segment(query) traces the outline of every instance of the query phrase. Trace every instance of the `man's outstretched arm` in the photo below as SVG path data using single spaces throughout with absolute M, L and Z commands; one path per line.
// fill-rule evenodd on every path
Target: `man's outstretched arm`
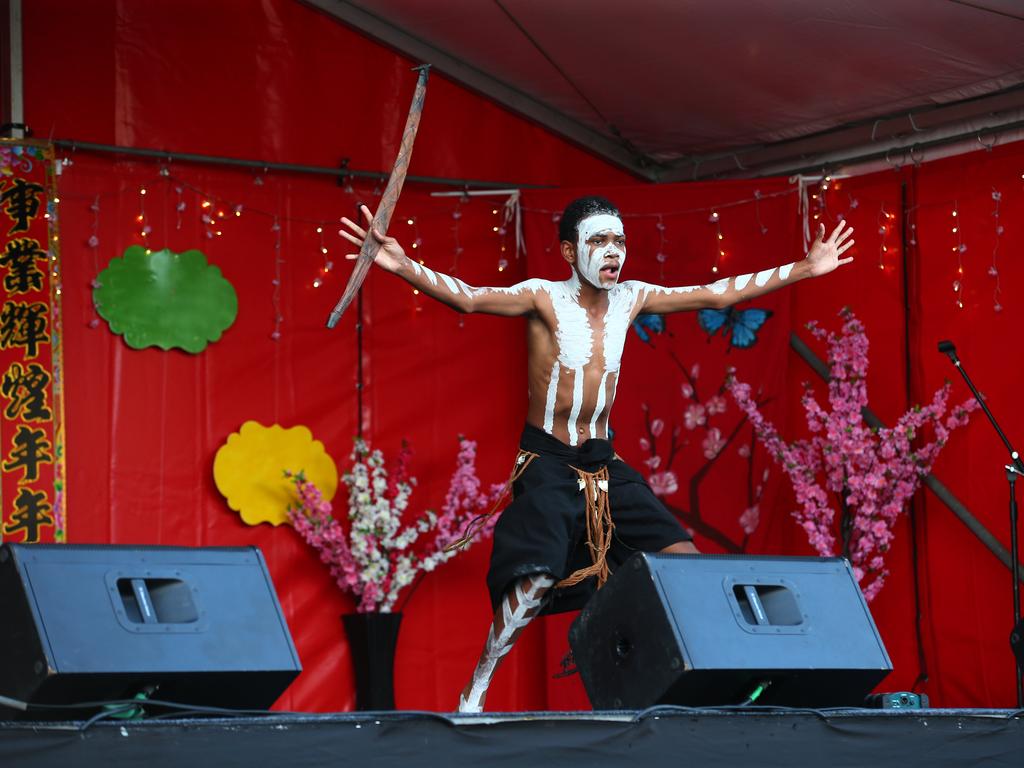
M 523 315 L 534 310 L 536 305 L 535 298 L 542 281 L 531 280 L 509 287 L 472 287 L 456 277 L 438 272 L 409 258 L 395 238 L 385 236 L 373 229 L 370 235 L 380 242 L 381 246 L 375 259 L 376 264 L 387 271 L 396 274 L 422 293 L 443 303 L 462 313 L 482 313 L 509 316 Z M 368 232 L 347 218 L 341 220 L 349 231 L 341 230 L 340 235 L 360 249 Z M 366 206 L 362 206 L 361 210 L 368 226 L 372 224 L 372 215 Z M 346 258 L 355 259 L 357 255 L 353 254 Z
M 828 274 L 841 266 L 853 261 L 853 257 L 839 258 L 855 243 L 851 237 L 853 229 L 841 221 L 826 240 L 824 225 L 819 225 L 818 235 L 806 257 L 801 261 L 755 273 L 724 278 L 712 284 L 696 286 L 666 287 L 642 283 L 641 312 L 659 314 L 706 308 L 723 308 L 756 297 L 806 278 Z

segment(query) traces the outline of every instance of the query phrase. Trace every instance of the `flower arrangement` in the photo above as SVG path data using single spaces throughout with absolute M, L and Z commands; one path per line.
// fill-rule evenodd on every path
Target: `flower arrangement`
M 800 509 L 793 513 L 815 550 L 824 556 L 836 554 L 836 517 L 826 492 L 837 494 L 841 511 L 838 527 L 844 556 L 848 557 L 867 600 L 874 599 L 888 574 L 883 560 L 893 538 L 893 526 L 953 430 L 965 424 L 976 404 L 972 399 L 954 407 L 945 419 L 950 383 L 937 390 L 928 406 L 916 406 L 902 416 L 893 428 L 869 429 L 862 413 L 867 404 L 868 341 L 863 326 L 851 311 L 844 308 L 841 334 L 828 333 L 812 322 L 808 327 L 813 335 L 828 342 L 830 375 L 829 392 L 830 413 L 821 408 L 808 384 L 802 399 L 811 438 L 785 443 L 754 402 L 749 385 L 733 379 L 728 388 L 750 420 L 757 436 L 790 477 Z M 930 442 L 923 442 L 922 430 L 929 426 L 934 436 Z
M 358 612 L 393 612 L 400 593 L 423 573 L 431 571 L 456 555 L 459 550 L 445 551 L 447 546 L 458 539 L 463 525 L 495 506 L 506 490 L 506 484 L 493 484 L 485 491 L 475 472 L 476 442 L 460 437 L 456 465 L 440 515 L 428 510 L 410 523 L 403 523 L 417 479 L 409 474 L 411 450 L 404 445 L 390 474 L 382 453 L 360 438 L 355 438 L 350 470 L 341 477 L 348 490 L 348 529 L 333 516 L 332 506 L 302 473 L 284 472 L 295 484 L 298 501 L 287 510 L 290 522 L 303 539 L 318 552 L 339 587 L 356 599 Z M 472 535 L 471 544 L 491 534 L 498 517 L 493 515 Z

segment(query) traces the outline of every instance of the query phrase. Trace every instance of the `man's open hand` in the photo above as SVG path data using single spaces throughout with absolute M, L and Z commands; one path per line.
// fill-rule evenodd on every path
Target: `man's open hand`
M 404 263 L 406 256 L 404 250 L 395 238 L 385 236 L 372 226 L 373 218 L 369 209 L 364 205 L 361 210 L 372 237 L 380 243 L 380 248 L 375 258 L 375 263 L 390 272 L 395 272 Z M 339 230 L 340 235 L 361 250 L 367 231 L 346 217 L 342 217 L 341 222 L 351 231 Z M 358 253 L 346 255 L 346 259 L 353 260 L 358 257 Z
M 809 276 L 815 277 L 827 274 L 841 266 L 853 261 L 853 257 L 839 258 L 855 243 L 852 238 L 853 228 L 848 226 L 844 220 L 839 222 L 828 238 L 824 240 L 825 230 L 824 224 L 819 224 L 817 237 L 806 257 L 805 262 L 809 269 Z

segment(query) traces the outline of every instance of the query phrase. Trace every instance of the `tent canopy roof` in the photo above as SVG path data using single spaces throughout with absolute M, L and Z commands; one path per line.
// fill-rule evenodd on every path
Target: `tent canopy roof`
M 414 0 L 306 0 L 347 23 L 586 146 L 647 178 L 700 177 L 700 163 L 722 170 L 789 156 L 799 157 L 997 115 L 1005 122 L 1018 119 L 1024 103 L 1024 9 L 1018 0 L 792 0 L 633 0 L 627 3 L 604 0 L 492 0 L 447 0 L 439 4 Z

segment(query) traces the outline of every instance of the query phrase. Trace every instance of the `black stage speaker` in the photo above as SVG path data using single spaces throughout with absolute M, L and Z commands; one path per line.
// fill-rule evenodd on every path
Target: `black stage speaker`
M 132 697 L 149 686 L 157 686 L 151 697 L 196 705 L 259 709 L 269 707 L 302 669 L 261 553 L 257 548 L 186 548 L 147 546 L 9 545 L 0 546 L 0 694 L 32 703 L 64 704 Z M 28 717 L 40 718 L 41 710 L 30 710 Z M 9 717 L 13 711 L 0 709 L 0 717 Z
M 770 683 L 755 704 L 816 707 L 861 706 L 865 697 L 892 669 L 891 663 L 848 562 L 842 558 L 637 554 L 617 570 L 601 590 L 592 597 L 570 629 L 569 641 L 586 690 L 594 709 L 642 709 L 657 704 L 705 706 L 743 703 L 762 682 Z

